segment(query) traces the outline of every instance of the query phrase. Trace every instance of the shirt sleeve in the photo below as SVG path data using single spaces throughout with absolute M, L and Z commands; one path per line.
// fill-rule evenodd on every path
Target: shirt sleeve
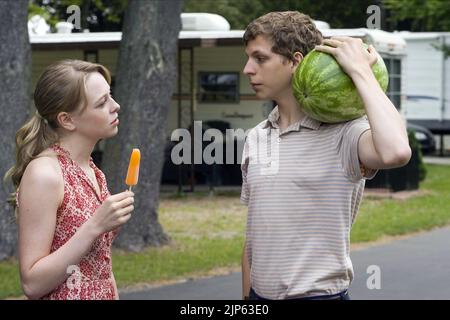
M 249 188 L 247 182 L 247 177 L 249 158 L 249 152 L 248 139 L 246 139 L 244 146 L 241 164 L 242 180 L 241 199 L 240 197 L 241 203 L 242 203 L 248 206 L 249 199 L 250 193 Z
M 379 170 L 364 167 L 360 162 L 358 154 L 358 144 L 361 136 L 365 131 L 371 130 L 370 125 L 366 116 L 350 121 L 345 124 L 338 137 L 338 150 L 343 169 L 346 175 L 351 181 L 355 182 L 362 179 L 372 179 Z

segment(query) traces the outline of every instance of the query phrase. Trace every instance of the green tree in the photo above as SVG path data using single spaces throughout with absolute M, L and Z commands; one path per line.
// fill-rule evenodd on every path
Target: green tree
M 24 122 L 30 110 L 30 101 L 31 53 L 27 29 L 27 0 L 19 1 L 0 1 L 0 20 L 2 24 L 0 31 L 0 41 L 1 45 L 0 56 L 0 110 L 1 114 L 0 123 L 2 130 L 0 137 L 0 146 L 2 151 L 0 155 L 0 170 L 3 176 L 15 161 L 15 133 Z M 0 209 L 0 260 L 12 256 L 16 252 L 17 236 L 17 227 L 14 217 L 14 212 L 5 200 L 13 190 L 9 180 L 0 190 L 0 195 L 2 202 Z
M 124 177 L 132 148 L 137 147 L 141 149 L 142 158 L 140 168 L 139 184 L 135 189 L 135 208 L 132 219 L 123 227 L 115 243 L 118 247 L 134 251 L 138 251 L 149 245 L 155 246 L 165 244 L 169 240 L 158 220 L 159 193 L 164 157 L 164 149 L 167 141 L 166 130 L 167 117 L 176 79 L 177 65 L 176 60 L 178 37 L 181 26 L 181 16 L 182 0 L 161 1 L 157 0 L 131 0 L 126 11 L 117 67 L 115 95 L 121 106 L 120 117 L 121 122 L 118 136 L 113 139 L 107 140 L 102 165 L 108 179 L 110 190 L 117 192 L 125 188 Z
M 310 15 L 313 19 L 326 21 L 334 28 L 356 28 L 365 27 L 368 15 L 366 11 L 368 7 L 373 4 L 381 5 L 379 0 L 349 0 L 345 1 L 325 0 L 318 1 L 302 0 L 277 0 L 279 1 L 268 0 L 186 0 L 185 5 L 184 12 L 207 12 L 220 14 L 226 18 L 230 23 L 232 29 L 243 29 L 254 19 L 266 13 L 273 11 L 279 11 L 296 10 Z
M 122 27 L 124 11 L 129 0 L 30 0 L 29 5 L 29 18 L 34 15 L 37 14 L 41 15 L 51 27 L 54 27 L 57 22 L 67 20 L 70 14 L 66 12 L 67 8 L 72 5 L 76 5 L 80 7 L 81 13 L 81 29 L 88 29 L 92 32 L 109 31 L 120 31 Z
M 393 29 L 401 30 L 420 31 L 450 31 L 450 6 L 448 0 L 383 0 L 383 4 L 390 12 L 389 22 Z
M 228 21 L 231 25 L 235 25 L 241 15 L 237 7 L 230 5 L 230 0 L 203 1 L 189 0 L 185 2 L 185 6 L 182 12 L 202 12 L 215 13 L 224 16 Z

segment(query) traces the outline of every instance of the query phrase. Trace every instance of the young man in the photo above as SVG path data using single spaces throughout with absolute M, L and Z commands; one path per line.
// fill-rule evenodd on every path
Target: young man
M 248 60 L 243 71 L 248 77 L 258 99 L 277 101 L 277 105 L 268 118 L 250 131 L 245 144 L 242 162 L 243 185 L 241 199 L 248 207 L 246 238 L 242 260 L 243 297 L 253 299 L 348 299 L 347 290 L 353 278 L 353 270 L 349 255 L 350 243 L 350 230 L 357 213 L 362 196 L 365 180 L 373 177 L 378 169 L 392 168 L 404 165 L 409 161 L 411 155 L 405 126 L 397 110 L 379 86 L 371 70 L 371 65 L 376 62 L 377 54 L 372 46 L 369 51 L 362 49 L 361 40 L 343 37 L 324 40 L 312 21 L 308 16 L 298 12 L 271 12 L 251 22 L 245 31 L 244 38 Z M 364 103 L 367 116 L 348 122 L 336 124 L 322 123 L 305 115 L 294 97 L 291 85 L 292 76 L 306 54 L 314 48 L 333 55 L 343 69 L 353 80 Z

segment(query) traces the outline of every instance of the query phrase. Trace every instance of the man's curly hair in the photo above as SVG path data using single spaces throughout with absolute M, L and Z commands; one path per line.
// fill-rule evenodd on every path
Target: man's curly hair
M 295 11 L 287 11 L 283 12 L 271 12 L 260 17 L 251 22 L 247 27 L 243 37 L 244 43 L 247 47 L 248 42 L 255 39 L 260 34 L 273 42 L 272 52 L 282 55 L 292 61 L 295 52 L 301 52 L 303 57 L 317 45 L 321 44 L 323 38 L 321 32 L 318 30 L 313 21 L 308 15 Z

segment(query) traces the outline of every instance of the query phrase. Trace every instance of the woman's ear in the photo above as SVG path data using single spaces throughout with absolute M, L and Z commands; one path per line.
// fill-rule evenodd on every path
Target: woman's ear
M 66 112 L 61 112 L 57 115 L 56 120 L 57 122 L 60 127 L 67 130 L 71 131 L 75 130 L 76 127 L 70 114 Z

